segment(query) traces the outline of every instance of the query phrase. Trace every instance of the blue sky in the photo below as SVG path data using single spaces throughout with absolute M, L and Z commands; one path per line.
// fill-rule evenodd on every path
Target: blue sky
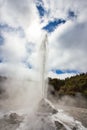
M 43 6 L 41 5 L 36 5 L 37 8 L 40 16 L 42 18 L 45 14 L 46 12 Z
M 37 66 L 38 60 L 37 62 L 38 48 L 39 48 L 45 32 L 49 33 L 48 34 L 48 42 L 49 40 L 48 47 L 49 51 L 48 58 L 48 68 L 49 72 L 48 73 L 55 74 L 59 75 L 63 74 L 67 74 L 71 75 L 84 72 L 87 72 L 86 49 L 87 51 L 87 38 L 86 33 L 87 35 L 87 29 L 86 4 L 85 0 L 79 2 L 79 0 L 75 1 L 71 0 L 63 0 L 55 1 L 57 0 L 51 1 L 52 0 L 45 1 L 47 0 L 38 0 L 34 1 L 26 0 L 22 0 L 20 3 L 20 0 L 6 0 L 6 3 L 2 1 L 1 8 L 0 30 L 0 74 L 4 74 L 15 73 L 15 69 L 17 69 L 19 73 L 20 71 L 20 67 L 23 72 L 25 76 L 27 71 L 30 74 L 32 69 L 32 73 L 37 71 L 38 65 Z M 10 65 L 11 70 L 7 70 Z M 15 67 L 17 65 L 18 69 Z
M 53 21 L 49 21 L 49 23 L 45 26 L 42 28 L 45 30 L 49 33 L 53 32 L 56 28 L 57 27 L 61 24 L 63 24 L 67 21 L 66 20 L 60 19 L 54 19 Z
M 76 70 L 51 70 L 55 73 L 58 74 L 71 73 L 79 74 L 80 73 Z

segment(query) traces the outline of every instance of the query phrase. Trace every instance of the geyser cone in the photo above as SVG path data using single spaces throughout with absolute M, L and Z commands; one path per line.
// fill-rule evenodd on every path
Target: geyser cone
M 51 114 L 56 114 L 58 112 L 55 108 L 50 101 L 44 98 L 39 102 L 38 109 L 37 111 L 40 113 Z
M 30 119 L 28 119 L 28 121 L 29 127 L 27 127 L 31 129 L 27 129 L 25 130 L 31 130 L 32 129 L 33 130 L 67 130 L 64 125 L 60 122 L 56 120 L 53 119 L 53 115 L 54 115 L 58 112 L 50 102 L 46 99 L 43 99 L 39 102 L 38 107 L 36 113 L 34 113 L 34 117 L 33 115 Z M 29 120 L 30 120 L 31 123 L 29 125 Z

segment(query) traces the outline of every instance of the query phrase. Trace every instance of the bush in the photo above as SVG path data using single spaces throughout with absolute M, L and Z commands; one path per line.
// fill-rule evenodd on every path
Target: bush
M 84 74 L 77 75 L 70 78 L 66 78 L 65 80 L 61 80 L 56 78 L 57 79 L 53 79 L 49 78 L 49 84 L 53 86 L 55 91 L 57 91 L 59 95 L 73 95 L 74 96 L 78 93 L 80 93 L 84 95 L 85 96 L 87 96 L 87 73 L 82 73 Z

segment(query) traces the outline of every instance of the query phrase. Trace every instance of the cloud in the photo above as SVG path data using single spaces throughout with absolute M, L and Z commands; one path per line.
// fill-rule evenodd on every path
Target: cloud
M 73 70 L 78 70 L 79 72 L 83 72 L 87 71 L 86 63 L 87 64 L 86 58 L 86 54 L 87 44 L 86 46 L 87 39 L 86 35 L 87 29 L 87 25 L 84 21 L 84 23 L 79 23 L 67 22 L 66 24 L 62 25 L 62 28 L 60 25 L 59 29 L 58 29 L 51 35 L 50 40 L 50 52 L 48 53 L 52 54 L 48 56 L 50 57 L 49 60 L 50 60 L 49 63 L 52 63 L 51 66 L 52 67 L 56 69 L 57 68 L 63 70 L 61 69 L 66 70 L 68 69 Z
M 0 23 L 3 23 L 9 25 L 11 27 L 21 27 L 24 31 L 25 35 L 27 39 L 27 40 L 36 42 L 38 38 L 39 37 L 40 37 L 41 30 L 39 29 L 41 28 L 40 24 L 40 20 L 37 9 L 35 4 L 36 3 L 30 0 L 14 0 L 16 1 L 12 0 L 2 0 L 1 8 Z
M 83 15 L 86 15 L 87 8 L 86 10 L 87 3 L 86 0 L 81 1 L 77 0 L 76 1 L 70 0 L 58 0 L 60 1 L 53 0 L 55 1 L 47 0 L 43 0 L 42 4 L 46 11 L 48 11 L 47 15 L 48 19 L 57 18 L 66 18 L 68 14 L 69 11 L 71 10 L 75 12 L 77 14 L 81 14 L 82 15 L 84 11 L 85 14 Z
M 61 79 L 64 79 L 68 77 L 75 76 L 77 74 L 73 73 L 69 73 L 57 74 L 51 71 L 48 73 L 48 77 Z
M 4 41 L 2 45 L 0 47 L 0 57 L 1 61 L 0 66 L 0 74 L 3 75 L 12 77 L 23 78 L 27 78 L 35 80 L 38 80 L 39 79 L 39 75 L 38 73 L 38 78 L 37 78 L 36 74 L 37 75 L 37 58 L 38 51 L 36 46 L 34 45 L 37 45 L 33 43 L 28 41 L 27 40 L 25 37 L 22 37 L 18 34 L 21 33 L 20 30 L 16 30 L 15 32 L 15 28 L 12 28 L 12 29 L 10 32 L 9 29 L 4 28 L 6 29 L 2 29 L 2 32 L 1 30 L 3 37 Z
M 37 11 L 33 2 L 34 1 L 26 0 L 14 0 L 16 1 L 12 0 L 3 0 L 3 4 L 1 6 L 1 22 L 6 22 L 8 23 L 9 21 L 9 24 L 15 26 L 19 25 L 24 26 L 29 26 L 33 19 L 36 18 L 36 20 L 38 19 L 38 15 L 36 15 Z
M 25 58 L 26 54 L 26 50 L 25 46 L 26 42 L 25 39 L 21 38 L 15 33 L 14 32 L 12 33 L 13 32 L 9 33 L 3 32 L 3 34 L 5 41 L 1 47 L 0 48 L 0 56 L 2 57 L 4 62 L 14 62 L 12 63 L 17 62 L 19 62 L 23 60 Z
M 38 38 L 39 39 L 41 35 L 41 33 L 39 21 L 39 17 L 38 12 L 33 1 L 29 0 L 3 0 L 1 1 L 0 2 L 1 11 L 0 20 L 0 35 L 1 33 L 0 42 L 1 46 L 0 47 L 0 62 L 1 60 L 0 67 L 0 74 L 9 75 L 16 75 L 18 78 L 17 73 L 21 78 L 21 73 L 23 74 L 22 76 L 24 77 L 23 75 L 30 75 L 31 78 L 34 72 L 37 73 L 34 69 L 36 65 L 37 60 L 36 62 L 37 48 L 36 46 L 39 42 Z M 34 68 L 29 69 L 30 66 Z M 1 43 L 2 41 L 2 45 Z M 34 75 L 33 77 L 35 77 Z

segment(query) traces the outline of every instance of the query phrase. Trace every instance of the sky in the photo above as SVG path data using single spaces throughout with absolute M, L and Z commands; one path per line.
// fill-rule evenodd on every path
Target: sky
M 36 79 L 38 70 L 38 67 L 40 63 L 38 63 L 38 54 L 42 39 L 44 38 L 44 34 L 47 33 L 48 37 L 48 57 L 47 61 L 48 71 L 48 76 L 59 78 L 64 78 L 72 76 L 80 73 L 87 72 L 87 57 L 86 59 L 87 51 L 87 0 L 32 0 L 0 0 L 0 75 L 7 76 L 13 76 L 17 77 L 28 78 L 27 77 Z

